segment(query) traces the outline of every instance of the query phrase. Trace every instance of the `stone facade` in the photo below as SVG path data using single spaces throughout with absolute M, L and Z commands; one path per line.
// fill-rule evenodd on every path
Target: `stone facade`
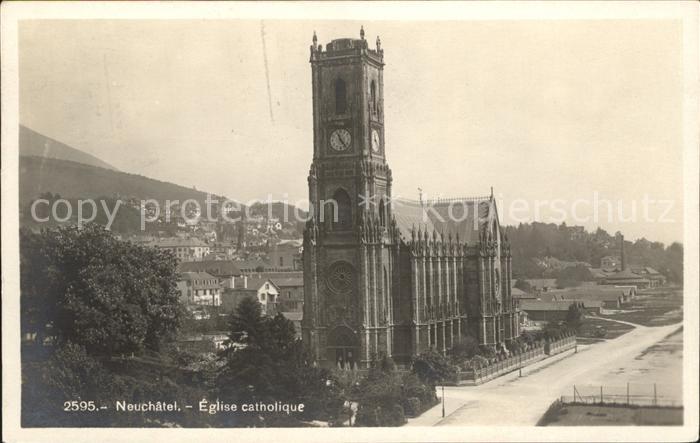
M 485 345 L 499 347 L 519 334 L 517 308 L 511 297 L 511 268 L 509 246 L 501 235 L 494 197 L 430 201 L 414 201 L 391 199 L 392 174 L 385 157 L 383 99 L 383 51 L 378 38 L 374 49 L 370 49 L 361 30 L 361 39 L 335 39 L 323 48 L 314 37 L 311 53 L 313 96 L 314 154 L 308 178 L 311 218 L 305 228 L 303 253 L 304 289 L 303 341 L 319 364 L 367 367 L 373 358 L 385 354 L 400 362 L 408 362 L 412 356 L 431 346 L 445 352 L 470 333 Z M 462 214 L 457 222 L 451 216 L 456 212 Z

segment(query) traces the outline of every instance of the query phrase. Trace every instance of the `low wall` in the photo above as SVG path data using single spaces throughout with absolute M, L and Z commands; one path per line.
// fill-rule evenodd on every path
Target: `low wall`
M 573 348 L 576 346 L 576 338 L 574 334 L 555 341 L 542 341 L 534 345 L 530 348 L 517 354 L 515 352 L 508 357 L 503 359 L 497 359 L 487 366 L 476 369 L 466 370 L 458 372 L 458 385 L 478 385 L 491 380 L 497 377 L 542 360 L 548 357 L 555 355 Z

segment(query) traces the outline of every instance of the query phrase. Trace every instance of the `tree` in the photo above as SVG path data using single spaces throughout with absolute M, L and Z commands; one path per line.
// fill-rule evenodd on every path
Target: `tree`
M 528 293 L 532 290 L 532 287 L 528 281 L 524 279 L 517 279 L 514 285 L 514 287 Z
M 311 359 L 304 350 L 300 340 L 296 339 L 294 325 L 281 314 L 271 317 L 263 316 L 261 305 L 253 297 L 242 300 L 232 313 L 230 320 L 229 347 L 220 354 L 224 363 L 217 377 L 218 394 L 220 398 L 239 403 L 274 402 L 305 403 L 305 412 L 297 416 L 290 416 L 286 414 L 243 414 L 221 417 L 224 424 L 235 426 L 283 426 L 298 425 L 298 420 L 323 418 L 331 421 L 341 411 L 344 400 L 341 395 L 340 388 L 329 371 L 310 365 Z
M 582 282 L 594 280 L 588 268 L 582 265 L 578 265 L 565 268 L 559 271 L 556 281 L 557 288 L 563 289 L 561 288 L 580 286 Z
M 84 228 L 64 227 L 42 231 L 39 235 L 23 230 L 20 237 L 22 326 L 25 332 L 35 332 L 40 339 L 46 333 L 60 342 L 70 341 L 85 348 L 89 355 L 111 355 L 130 352 L 139 352 L 146 348 L 158 350 L 162 342 L 174 336 L 183 314 L 176 285 L 176 258 L 169 252 L 139 246 L 116 239 L 110 232 L 95 224 L 88 224 Z
M 414 358 L 412 366 L 412 371 L 418 376 L 420 380 L 433 387 L 439 383 L 451 382 L 456 379 L 457 368 L 449 362 L 447 358 L 432 347 Z
M 581 325 L 585 313 L 584 309 L 575 303 L 572 303 L 569 307 L 567 314 L 566 321 L 567 326 L 574 329 L 578 329 Z

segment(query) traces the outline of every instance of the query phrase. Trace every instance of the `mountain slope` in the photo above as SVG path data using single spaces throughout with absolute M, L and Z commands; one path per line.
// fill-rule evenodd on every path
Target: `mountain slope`
M 37 132 L 24 126 L 20 125 L 19 130 L 19 156 L 31 156 L 54 159 L 65 160 L 103 168 L 113 170 L 117 170 L 116 168 L 92 155 L 71 147 Z
M 171 183 L 156 180 L 141 176 L 70 161 L 30 156 L 20 156 L 19 161 L 20 174 L 19 179 L 20 204 L 25 205 L 41 194 L 47 192 L 58 194 L 66 198 L 92 198 L 107 197 L 134 198 L 138 200 L 154 199 L 158 201 L 195 199 L 203 205 L 206 198 L 207 193 Z

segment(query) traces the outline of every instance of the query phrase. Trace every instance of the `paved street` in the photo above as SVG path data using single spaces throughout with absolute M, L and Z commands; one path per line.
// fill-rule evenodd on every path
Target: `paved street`
M 567 352 L 523 369 L 523 377 L 518 377 L 517 371 L 476 387 L 445 387 L 446 418 L 442 418 L 442 406 L 438 405 L 417 418 L 409 420 L 408 426 L 461 425 L 472 425 L 531 426 L 535 424 L 554 400 L 564 394 L 570 395 L 573 384 L 583 385 L 601 383 L 606 375 L 631 361 L 643 351 L 661 340 L 681 327 L 681 323 L 662 327 L 647 327 L 635 325 L 635 329 L 613 340 L 588 346 L 579 346 L 578 353 Z

